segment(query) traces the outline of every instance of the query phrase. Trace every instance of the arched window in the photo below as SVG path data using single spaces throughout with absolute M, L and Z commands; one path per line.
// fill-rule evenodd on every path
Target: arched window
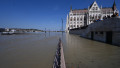
M 74 21 L 76 21 L 76 17 L 74 17 Z
M 72 17 L 71 16 L 70 21 L 72 21 Z
M 82 21 L 82 18 L 79 19 Z
M 92 21 L 94 19 L 94 15 L 93 14 Z
M 77 18 L 77 21 L 79 21 L 79 18 Z
M 96 4 L 93 5 L 96 6 Z
M 101 19 L 101 15 L 99 14 L 98 18 Z
M 98 7 L 96 7 L 96 10 L 98 10 Z
M 75 28 L 75 25 L 74 26 Z
M 79 28 L 79 25 L 77 25 L 77 28 Z

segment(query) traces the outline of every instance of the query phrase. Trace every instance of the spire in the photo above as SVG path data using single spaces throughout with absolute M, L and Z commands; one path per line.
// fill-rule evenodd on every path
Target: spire
M 101 4 L 101 8 L 102 10 L 102 6 Z
M 72 11 L 72 5 L 70 8 L 70 11 Z
M 115 8 L 116 10 L 116 5 L 115 0 L 114 1 L 112 8 L 114 12 Z
M 116 6 L 115 0 L 114 1 L 114 5 Z

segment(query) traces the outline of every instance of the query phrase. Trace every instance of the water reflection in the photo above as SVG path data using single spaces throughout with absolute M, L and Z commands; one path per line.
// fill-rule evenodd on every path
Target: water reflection
M 115 46 L 103 43 L 90 40 L 82 38 L 76 35 L 74 35 L 66 34 L 66 39 L 65 54 L 66 64 L 67 68 L 73 68 L 71 67 L 76 68 L 120 68 L 120 47 Z
M 64 47 L 64 51 L 66 63 L 67 68 L 120 68 L 120 47 L 115 46 L 103 43 L 90 40 L 82 38 L 76 35 L 72 35 L 64 33 L 58 32 L 48 32 L 44 33 L 32 33 L 20 35 L 12 35 L 6 36 L 4 35 L 0 36 L 0 68 L 52 68 L 53 62 L 54 57 L 58 42 L 59 36 L 60 38 L 61 36 Z

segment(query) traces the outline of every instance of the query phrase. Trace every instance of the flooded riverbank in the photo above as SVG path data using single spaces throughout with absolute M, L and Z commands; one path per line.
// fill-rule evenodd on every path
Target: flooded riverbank
M 65 49 L 65 55 L 67 68 L 72 68 L 70 67 L 77 68 L 120 68 L 120 47 L 119 47 L 112 45 L 107 44 L 95 41 L 83 38 L 80 37 L 76 35 L 71 35 L 67 34 L 66 37 L 66 45 L 64 51 Z
M 52 33 L 46 32 L 48 33 L 33 33 L 18 35 L 0 35 L 0 68 L 52 68 L 53 62 L 54 57 L 58 42 L 59 38 L 60 37 L 61 37 L 64 47 L 64 51 L 66 64 L 67 68 L 88 68 L 119 68 L 120 66 L 120 47 L 115 46 L 103 43 L 90 40 L 82 38 L 76 35 L 72 35 L 64 33 L 63 34 L 59 32 L 50 32 Z

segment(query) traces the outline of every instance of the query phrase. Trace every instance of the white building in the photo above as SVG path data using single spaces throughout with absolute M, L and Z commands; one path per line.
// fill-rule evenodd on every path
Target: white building
M 68 30 L 73 29 L 83 27 L 88 25 L 94 22 L 94 21 L 100 19 L 98 20 L 102 20 L 107 17 L 110 17 L 114 14 L 119 14 L 119 12 L 116 7 L 115 0 L 114 1 L 113 6 L 109 8 L 102 8 L 102 5 L 100 8 L 95 0 L 90 7 L 87 8 L 89 9 L 81 9 L 75 10 L 77 9 L 73 10 L 71 6 L 70 10 L 69 15 L 67 15 L 66 27 L 66 31 L 70 31 Z

